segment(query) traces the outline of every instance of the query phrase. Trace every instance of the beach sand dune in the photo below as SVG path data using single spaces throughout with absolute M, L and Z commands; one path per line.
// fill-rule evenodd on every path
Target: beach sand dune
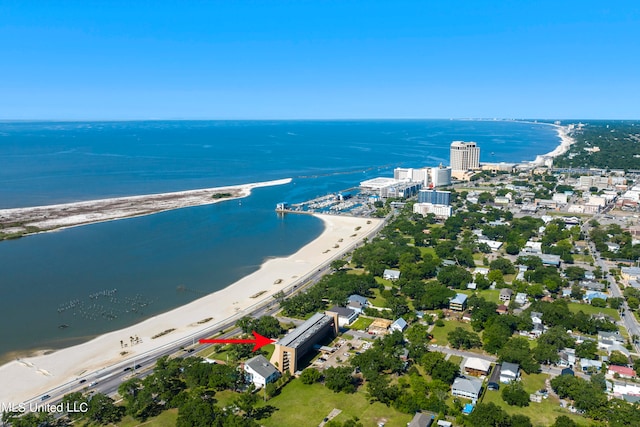
M 114 365 L 129 363 L 136 357 L 160 347 L 167 346 L 196 332 L 206 330 L 229 319 L 238 318 L 251 311 L 252 307 L 264 302 L 273 300 L 272 296 L 279 291 L 303 282 L 305 276 L 316 271 L 325 264 L 349 251 L 365 237 L 369 237 L 381 226 L 381 220 L 331 215 L 315 215 L 324 222 L 325 229 L 320 236 L 289 257 L 266 260 L 259 270 L 243 278 L 226 288 L 185 305 L 127 328 L 106 334 L 86 343 L 46 354 L 14 361 L 0 367 L 0 403 L 18 403 L 32 399 L 64 384 L 77 385 L 79 377 L 97 378 L 101 369 Z M 140 341 L 130 346 L 133 337 Z

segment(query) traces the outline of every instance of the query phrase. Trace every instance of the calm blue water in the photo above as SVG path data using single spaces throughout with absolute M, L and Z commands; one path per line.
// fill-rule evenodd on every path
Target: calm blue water
M 290 185 L 259 189 L 244 200 L 178 210 L 154 215 L 70 229 L 0 243 L 0 311 L 12 327 L 0 328 L 0 356 L 9 357 L 11 352 L 37 348 L 60 348 L 144 319 L 222 288 L 257 269 L 266 258 L 291 254 L 318 235 L 323 225 L 313 217 L 294 215 L 278 218 L 272 210 L 278 201 L 296 202 L 357 185 L 361 180 L 380 175 L 390 175 L 394 166 L 415 167 L 448 164 L 451 140 L 474 140 L 481 146 L 481 161 L 518 162 L 552 150 L 559 142 L 556 132 L 548 126 L 508 122 L 454 121 L 242 121 L 54 123 L 0 123 L 0 208 L 41 205 L 109 197 L 210 187 L 291 177 L 295 179 Z

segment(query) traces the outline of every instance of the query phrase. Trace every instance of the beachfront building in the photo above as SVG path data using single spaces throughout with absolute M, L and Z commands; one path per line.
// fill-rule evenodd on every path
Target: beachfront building
M 480 168 L 479 158 L 480 160 L 480 150 L 475 142 L 453 141 L 450 147 L 450 159 L 451 167 L 453 172 L 464 172 L 470 170 L 475 170 Z
M 275 348 L 271 358 L 271 363 L 282 373 L 288 371 L 292 374 L 296 373 L 298 360 L 313 349 L 314 345 L 329 337 L 335 337 L 339 331 L 339 323 L 337 314 L 328 314 L 316 313 L 301 325 L 280 339 L 275 344 Z
M 275 381 L 280 377 L 280 373 L 263 355 L 258 355 L 244 362 L 243 369 L 245 373 L 245 377 L 250 381 L 258 388 L 264 387 L 267 384 Z
M 379 177 L 360 182 L 360 190 L 362 194 L 374 195 L 383 199 L 390 198 L 407 198 L 416 195 L 422 186 L 422 182 L 403 181 L 392 178 L 383 177 Z
M 429 187 L 434 187 L 447 186 L 451 185 L 452 171 L 452 167 L 444 167 L 441 163 L 439 166 L 430 169 L 430 181 L 428 184 Z

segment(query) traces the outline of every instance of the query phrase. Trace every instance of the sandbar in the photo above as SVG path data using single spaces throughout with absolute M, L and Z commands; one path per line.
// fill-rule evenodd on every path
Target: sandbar
M 98 376 L 100 370 L 111 366 L 128 363 L 143 354 L 185 338 L 198 331 L 208 330 L 217 324 L 242 317 L 258 304 L 273 300 L 273 294 L 302 282 L 306 275 L 316 272 L 320 267 L 350 251 L 365 238 L 369 238 L 382 226 L 382 220 L 333 215 L 316 215 L 324 224 L 324 229 L 320 236 L 289 257 L 269 259 L 262 264 L 259 270 L 241 279 L 224 289 L 208 295 L 183 306 L 123 329 L 102 335 L 86 343 L 42 355 L 15 360 L 0 367 L 0 402 L 17 404 L 37 397 L 64 384 L 76 384 L 79 377 L 93 378 Z M 133 336 L 140 338 L 141 343 L 123 348 L 121 341 L 128 344 Z M 156 338 L 152 337 L 172 328 L 171 332 Z M 212 319 L 204 323 L 200 323 L 206 319 Z M 121 355 L 124 350 L 127 354 Z
M 152 214 L 169 210 L 216 203 L 221 201 L 244 197 L 248 196 L 253 188 L 281 185 L 290 183 L 292 178 L 237 185 L 166 193 L 111 198 L 53 205 L 6 209 L 0 209 L 0 239 L 10 236 L 18 236 L 89 224 Z

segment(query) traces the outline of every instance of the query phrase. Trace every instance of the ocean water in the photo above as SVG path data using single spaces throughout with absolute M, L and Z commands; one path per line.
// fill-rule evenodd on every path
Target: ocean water
M 257 189 L 249 198 L 212 205 L 176 210 L 159 214 L 80 227 L 0 243 L 0 309 L 6 326 L 0 329 L 0 360 L 6 360 L 26 350 L 65 347 L 134 323 L 220 289 L 259 268 L 267 258 L 290 255 L 322 232 L 321 221 L 305 215 L 276 216 L 274 206 L 279 201 L 296 202 L 358 185 L 361 180 L 380 175 L 390 176 L 394 167 L 416 167 L 448 164 L 450 143 L 454 140 L 476 141 L 481 149 L 481 161 L 521 162 L 552 150 L 560 142 L 553 127 L 518 122 L 418 120 L 412 121 L 184 121 L 54 123 L 32 122 L 0 123 L 0 208 L 42 205 L 118 196 L 154 193 L 237 184 L 291 177 L 294 181 L 288 185 Z

